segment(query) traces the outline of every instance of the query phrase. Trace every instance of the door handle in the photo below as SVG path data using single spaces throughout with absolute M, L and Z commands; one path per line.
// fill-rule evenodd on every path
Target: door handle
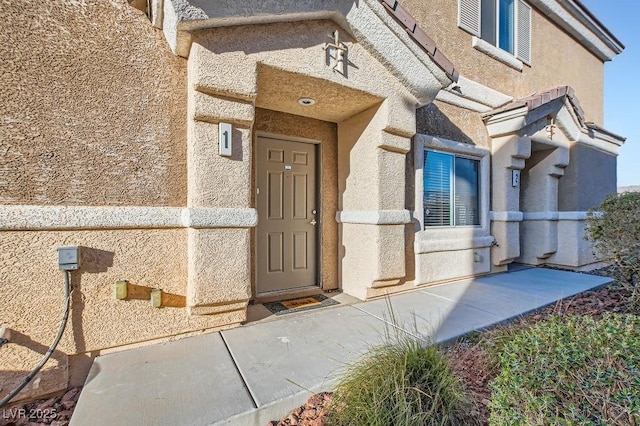
M 309 223 L 314 226 L 318 223 L 317 222 L 315 218 L 313 218 Z

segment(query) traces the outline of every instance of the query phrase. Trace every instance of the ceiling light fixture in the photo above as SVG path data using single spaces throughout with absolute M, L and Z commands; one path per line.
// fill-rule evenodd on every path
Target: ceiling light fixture
M 315 104 L 316 103 L 315 99 L 307 97 L 303 97 L 298 99 L 298 103 L 303 106 L 311 106 Z

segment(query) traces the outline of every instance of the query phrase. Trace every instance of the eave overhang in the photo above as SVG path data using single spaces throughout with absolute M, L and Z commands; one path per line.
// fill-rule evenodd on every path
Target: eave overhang
M 409 16 L 395 0 L 285 0 L 265 2 L 260 0 L 233 1 L 177 0 L 152 0 L 152 21 L 162 21 L 162 29 L 172 51 L 179 56 L 188 57 L 194 32 L 213 28 L 314 20 L 331 20 L 353 37 L 397 78 L 417 100 L 417 107 L 431 102 L 442 88 L 449 86 L 458 79 L 458 74 L 453 65 L 426 34 L 414 22 L 408 23 Z M 162 7 L 162 20 L 157 18 Z
M 615 134 L 585 120 L 583 110 L 573 88 L 566 86 L 560 86 L 550 90 L 515 100 L 499 108 L 493 110 L 482 115 L 490 136 L 496 138 L 512 134 L 516 134 L 533 138 L 538 137 L 540 130 L 552 125 L 562 132 L 567 140 L 588 146 L 611 155 L 617 155 L 626 138 Z
M 572 36 L 581 44 L 602 61 L 610 61 L 624 50 L 624 46 L 579 0 L 528 0 L 528 2 L 538 9 L 552 21 Z

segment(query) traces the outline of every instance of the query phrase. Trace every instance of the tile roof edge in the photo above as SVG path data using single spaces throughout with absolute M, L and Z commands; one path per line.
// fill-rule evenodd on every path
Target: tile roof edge
M 533 110 L 563 97 L 569 100 L 581 124 L 585 124 L 584 112 L 573 88 L 567 85 L 561 85 L 544 91 L 534 93 L 514 100 L 504 105 L 482 115 L 483 119 L 487 118 L 500 113 L 517 109 L 526 106 L 528 111 Z
M 459 73 L 456 69 L 454 65 L 441 50 L 437 47 L 435 43 L 417 24 L 415 20 L 397 0 L 379 0 L 385 8 L 395 19 L 398 23 L 402 25 L 407 32 L 413 39 L 428 55 L 439 68 L 441 68 L 452 81 L 457 82 L 459 77 Z
M 612 132 L 592 122 L 586 122 L 585 124 L 588 129 L 597 131 L 597 132 L 606 134 L 606 135 L 623 142 L 627 140 L 627 138 L 625 137 Z

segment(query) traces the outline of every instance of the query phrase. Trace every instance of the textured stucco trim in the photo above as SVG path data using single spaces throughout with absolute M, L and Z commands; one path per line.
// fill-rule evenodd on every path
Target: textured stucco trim
M 579 144 L 586 146 L 607 154 L 617 156 L 619 155 L 620 148 L 624 142 L 606 137 L 602 138 L 600 134 L 596 134 L 592 132 L 581 130 L 575 140 Z
M 581 44 L 600 59 L 604 61 L 612 60 L 615 56 L 623 51 L 624 47 L 606 28 L 577 2 L 573 0 L 529 0 L 530 3 L 541 11 L 554 22 L 574 37 Z
M 338 223 L 359 224 L 389 225 L 404 224 L 411 223 L 412 219 L 410 210 L 390 210 L 368 211 L 353 211 L 338 211 L 336 214 L 336 220 Z
M 511 102 L 514 98 L 491 88 L 460 75 L 457 82 L 452 84 L 438 93 L 436 99 L 449 104 L 482 113 L 485 113 L 489 111 L 500 107 Z
M 449 91 L 441 90 L 436 97 L 436 100 L 455 106 L 477 112 L 485 113 L 491 110 L 491 108 L 487 106 L 474 101 L 455 94 Z
M 475 36 L 472 39 L 472 47 L 486 54 L 492 58 L 497 60 L 512 68 L 522 72 L 523 66 L 523 62 L 519 60 L 515 57 L 509 53 Z
M 150 4 L 151 14 L 151 21 L 154 28 L 162 29 L 164 16 L 164 0 L 151 0 Z
M 557 221 L 559 218 L 559 212 L 555 211 L 542 211 L 540 212 L 523 212 L 523 221 Z
M 584 211 L 567 211 L 563 212 L 553 211 L 545 211 L 543 212 L 524 212 L 523 216 L 523 220 L 528 221 L 540 221 L 544 220 L 559 221 L 583 221 L 587 219 L 588 212 Z
M 502 222 L 519 222 L 523 221 L 524 217 L 523 212 L 519 211 L 491 211 L 490 215 L 491 221 Z
M 252 208 L 186 208 L 182 210 L 182 222 L 185 227 L 194 228 L 229 228 L 238 227 L 242 228 L 249 227 L 255 227 L 258 222 L 258 217 L 257 210 Z
M 484 120 L 490 137 L 495 138 L 506 135 L 518 133 L 525 128 L 535 128 L 534 123 L 544 119 L 547 126 L 549 116 L 555 116 L 555 124 L 568 140 L 587 146 L 610 155 L 618 155 L 620 147 L 624 144 L 625 138 L 593 127 L 585 124 L 579 114 L 581 109 L 572 89 L 568 87 L 561 87 L 537 95 L 516 101 L 511 105 L 500 108 L 484 115 Z M 543 137 L 547 139 L 546 132 Z
M 497 108 L 513 100 L 513 97 L 503 93 L 460 75 L 457 82 L 457 86 L 453 86 L 459 95 L 482 104 L 493 108 Z
M 416 134 L 415 138 L 418 143 L 419 147 L 426 149 L 441 150 L 453 153 L 458 154 L 481 158 L 489 156 L 491 152 L 490 149 L 483 147 L 455 141 L 440 137 L 436 137 L 424 134 Z
M 151 229 L 174 228 L 242 228 L 257 226 L 257 210 L 248 208 L 201 208 L 155 207 L 71 206 L 44 206 L 18 205 L 16 206 L 0 206 L 0 230 L 6 231 L 31 230 L 109 229 Z
M 463 250 L 487 247 L 491 246 L 495 240 L 493 236 L 481 236 L 483 237 L 449 239 L 427 240 L 417 240 L 414 244 L 414 249 L 417 255 L 418 254 L 447 251 Z

